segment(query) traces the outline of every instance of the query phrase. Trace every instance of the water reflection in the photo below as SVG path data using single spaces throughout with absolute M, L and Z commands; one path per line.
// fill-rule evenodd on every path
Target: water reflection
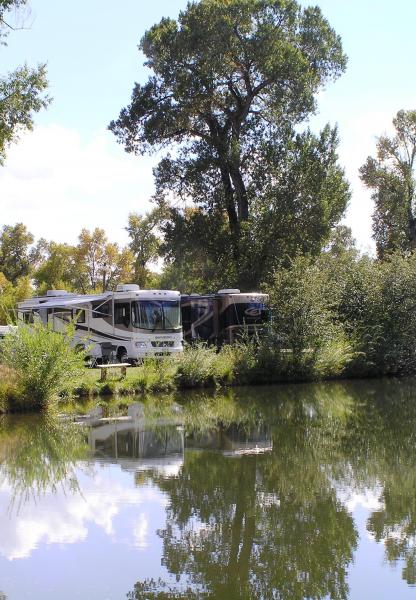
M 153 580 L 138 582 L 130 598 L 189 598 L 189 589 L 198 590 L 198 598 L 324 598 L 346 598 L 348 591 L 346 580 L 347 569 L 352 559 L 358 537 L 352 516 L 339 500 L 333 484 L 332 470 L 325 467 L 330 463 L 332 449 L 330 424 L 315 426 L 323 406 L 310 399 L 306 405 L 295 398 L 286 398 L 271 406 L 256 403 L 254 413 L 261 414 L 260 422 L 269 421 L 269 427 L 250 427 L 234 424 L 226 428 L 221 424 L 216 429 L 188 436 L 184 465 L 178 477 L 169 480 L 159 479 L 156 483 L 169 497 L 166 526 L 160 533 L 164 546 L 162 562 L 178 581 L 176 586 Z M 239 454 L 238 449 L 248 443 L 253 448 L 260 444 L 268 453 Z M 198 452 L 193 449 L 201 447 L 215 451 Z M 242 415 L 243 399 L 237 397 Z
M 168 415 L 163 417 L 151 418 L 145 414 L 144 405 L 140 403 L 136 403 L 129 408 L 126 417 L 96 419 L 88 430 L 88 441 L 91 452 L 102 461 L 110 461 L 115 462 L 125 469 L 137 472 L 154 472 L 164 477 L 177 475 L 183 463 L 184 447 L 184 434 L 181 418 L 177 416 L 177 411 L 175 405 L 171 405 Z
M 0 422 L 0 486 L 8 485 L 11 490 L 11 505 L 18 507 L 31 500 L 35 500 L 48 493 L 55 492 L 60 488 L 66 492 L 74 493 L 78 491 L 78 484 L 75 467 L 79 460 L 87 457 L 87 447 L 81 431 L 70 422 L 51 415 L 33 415 L 16 417 L 3 417 Z
M 99 553 L 124 567 L 99 577 L 104 587 L 87 593 L 89 598 L 128 598 L 133 600 L 178 598 L 241 599 L 359 599 L 365 596 L 355 574 L 361 570 L 363 548 L 383 549 L 386 561 L 395 569 L 394 587 L 389 588 L 388 570 L 367 554 L 364 559 L 373 565 L 373 598 L 404 597 L 416 580 L 416 398 L 413 381 L 339 383 L 233 390 L 225 394 L 194 394 L 160 400 L 151 398 L 115 419 L 96 413 L 78 425 L 66 421 L 34 419 L 4 420 L 0 426 L 0 507 L 14 498 L 20 510 L 0 515 L 0 556 L 29 559 L 34 549 L 54 543 L 89 548 L 86 558 Z M 5 594 L 13 600 L 13 594 L 2 584 Z M 137 559 L 134 552 L 146 552 Z M 84 566 L 89 573 L 89 557 Z M 55 597 L 66 598 L 60 591 Z

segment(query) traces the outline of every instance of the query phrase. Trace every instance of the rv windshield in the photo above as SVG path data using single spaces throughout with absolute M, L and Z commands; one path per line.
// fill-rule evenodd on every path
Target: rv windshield
M 225 327 L 237 325 L 262 325 L 268 322 L 270 318 L 268 309 L 264 303 L 254 302 L 236 302 L 225 309 L 220 318 L 222 327 Z
M 180 312 L 180 304 L 178 300 L 169 301 L 165 300 L 161 301 L 145 300 L 132 302 L 132 319 L 134 327 L 151 330 L 163 330 L 180 329 L 181 325 Z

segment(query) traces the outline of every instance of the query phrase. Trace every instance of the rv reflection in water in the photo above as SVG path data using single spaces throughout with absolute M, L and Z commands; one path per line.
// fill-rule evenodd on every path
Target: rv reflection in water
M 252 427 L 248 429 L 237 424 L 232 424 L 226 428 L 220 427 L 211 429 L 201 432 L 190 434 L 187 438 L 186 443 L 186 447 L 190 449 L 207 450 L 217 451 L 226 456 L 238 456 L 244 454 L 261 454 L 272 451 L 273 445 L 270 427 L 264 426 Z
M 184 449 L 184 435 L 183 428 L 173 419 L 167 419 L 147 420 L 144 415 L 143 407 L 139 402 L 129 407 L 128 417 L 114 418 L 98 418 L 94 414 L 90 419 L 86 418 L 85 423 L 91 422 L 88 432 L 88 443 L 94 455 L 104 462 L 115 462 L 127 471 L 152 471 L 164 476 L 172 476 L 177 475 L 183 463 Z

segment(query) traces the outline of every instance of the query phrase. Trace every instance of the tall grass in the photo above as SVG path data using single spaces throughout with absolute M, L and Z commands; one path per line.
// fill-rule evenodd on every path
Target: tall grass
M 178 359 L 177 365 L 176 380 L 178 386 L 182 388 L 189 388 L 224 385 L 230 384 L 234 381 L 235 377 L 236 354 L 235 349 L 230 346 L 224 346 L 218 353 L 215 347 L 201 343 L 186 348 L 184 352 Z
M 16 331 L 6 336 L 1 345 L 0 354 L 0 362 L 14 381 L 14 393 L 8 392 L 9 410 L 43 410 L 55 402 L 59 394 L 72 385 L 74 378 L 83 372 L 84 354 L 73 349 L 71 345 L 71 331 L 64 334 L 55 332 L 41 324 L 36 324 L 30 327 L 21 324 Z
M 176 366 L 172 358 L 166 358 L 162 360 L 151 358 L 146 358 L 140 366 L 135 371 L 135 375 L 131 378 L 122 386 L 120 391 L 128 389 L 133 389 L 136 393 L 151 392 L 159 392 L 171 390 L 175 388 L 175 382 Z

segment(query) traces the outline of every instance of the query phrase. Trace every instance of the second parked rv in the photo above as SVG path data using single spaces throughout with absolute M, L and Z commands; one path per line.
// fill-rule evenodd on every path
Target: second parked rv
M 183 329 L 185 340 L 189 342 L 200 340 L 221 345 L 225 343 L 230 344 L 245 335 L 250 337 L 259 333 L 269 320 L 269 312 L 267 308 L 268 295 L 259 293 L 242 293 L 237 289 L 222 289 L 215 294 L 203 295 L 194 294 L 188 295 L 182 295 L 181 300 Z

